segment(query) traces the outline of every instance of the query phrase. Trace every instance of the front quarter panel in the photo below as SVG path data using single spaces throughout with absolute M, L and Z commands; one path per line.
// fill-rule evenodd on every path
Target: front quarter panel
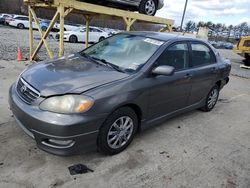
M 142 76 L 131 76 L 125 80 L 119 81 L 111 84 L 107 84 L 103 86 L 97 88 L 84 93 L 85 94 L 94 98 L 94 104 L 92 108 L 86 113 L 91 114 L 102 114 L 106 113 L 110 114 L 115 110 L 120 107 L 125 105 L 132 104 L 138 106 L 141 110 L 142 114 L 142 118 L 143 120 L 145 115 L 148 103 L 148 95 L 149 93 L 147 87 L 143 81 L 143 80 Z

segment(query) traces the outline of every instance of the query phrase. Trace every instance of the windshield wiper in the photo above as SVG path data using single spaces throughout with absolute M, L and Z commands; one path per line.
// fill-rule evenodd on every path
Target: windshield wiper
M 124 71 L 118 66 L 105 60 L 106 59 L 101 59 L 96 57 L 90 56 L 91 58 L 104 64 L 107 65 L 112 68 L 116 70 L 117 71 L 125 73 L 124 72 L 126 71 Z
M 123 71 L 120 67 L 109 62 L 104 59 L 102 59 L 95 57 L 89 55 L 83 52 L 82 51 L 81 55 L 95 62 L 104 65 L 102 64 L 107 65 L 112 68 L 120 72 L 124 72 L 123 73 L 126 71 Z

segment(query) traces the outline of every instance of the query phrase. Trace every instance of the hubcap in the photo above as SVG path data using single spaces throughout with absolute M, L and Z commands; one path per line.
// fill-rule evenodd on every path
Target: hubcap
M 107 141 L 110 148 L 115 149 L 117 149 L 123 146 L 127 143 L 131 136 L 132 135 L 134 126 L 133 121 L 130 117 L 126 116 L 121 116 L 123 117 L 118 118 L 111 126 L 108 133 L 107 137 Z
M 154 0 L 148 0 L 146 3 L 145 7 L 145 11 L 147 15 L 153 15 L 155 11 L 156 8 Z
M 208 108 L 212 109 L 210 108 L 214 107 L 215 103 L 216 104 L 218 96 L 218 90 L 217 89 L 213 89 L 210 94 L 208 98 Z

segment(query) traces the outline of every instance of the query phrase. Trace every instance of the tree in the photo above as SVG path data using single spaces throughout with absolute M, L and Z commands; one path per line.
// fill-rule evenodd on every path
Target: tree
M 204 25 L 208 28 L 211 29 L 213 25 L 214 24 L 210 21 L 209 21 Z
M 227 29 L 228 29 L 228 40 L 230 37 L 231 33 L 233 29 L 233 25 L 229 25 Z
M 191 21 L 188 21 L 186 24 L 185 28 L 185 32 L 193 32 L 195 30 L 196 26 L 195 22 Z
M 199 21 L 201 22 L 198 22 L 197 27 L 198 30 L 200 27 L 205 27 L 205 23 L 203 21 Z
M 241 38 L 243 33 L 248 30 L 248 27 L 247 22 L 242 22 L 244 23 L 239 24 L 238 29 L 239 27 L 239 37 Z

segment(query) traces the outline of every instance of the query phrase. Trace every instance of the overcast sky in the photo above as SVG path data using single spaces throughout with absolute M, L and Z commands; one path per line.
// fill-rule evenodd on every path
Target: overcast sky
M 211 21 L 215 23 L 224 23 L 227 25 L 236 25 L 242 22 L 248 22 L 250 25 L 250 0 L 188 0 L 188 2 L 185 19 L 184 23 L 190 20 L 197 22 L 200 21 Z M 185 3 L 185 0 L 165 0 L 165 7 L 158 11 L 157 16 L 173 19 L 175 20 L 175 26 L 179 26 L 181 22 L 181 19 Z

